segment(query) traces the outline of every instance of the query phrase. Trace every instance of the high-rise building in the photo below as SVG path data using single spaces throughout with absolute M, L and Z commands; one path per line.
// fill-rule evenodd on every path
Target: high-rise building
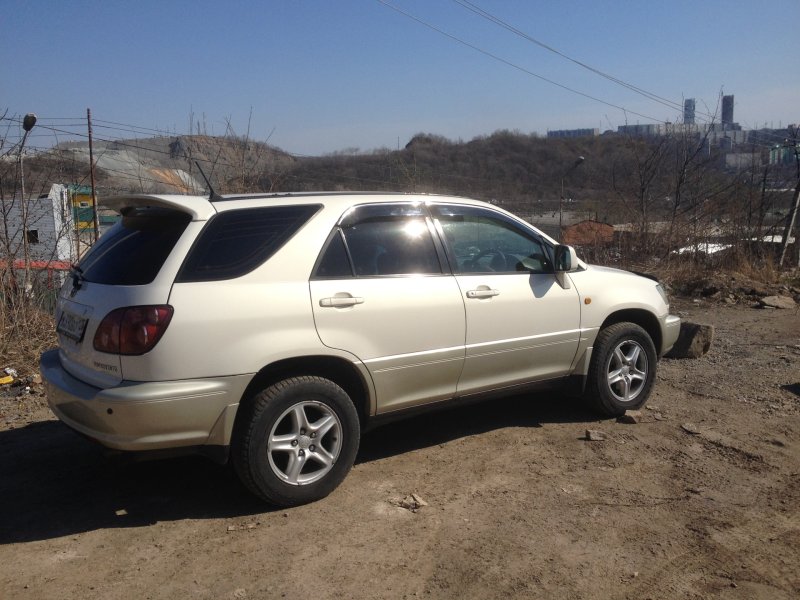
M 684 101 L 683 121 L 685 125 L 693 125 L 695 122 L 695 98 L 689 98 Z
M 734 95 L 724 95 L 722 98 L 722 123 L 723 127 L 732 125 L 734 122 Z

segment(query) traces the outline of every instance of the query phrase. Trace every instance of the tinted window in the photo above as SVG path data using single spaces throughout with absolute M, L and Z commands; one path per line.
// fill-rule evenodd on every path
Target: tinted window
M 78 264 L 86 281 L 110 285 L 145 285 L 153 281 L 181 235 L 190 221 L 190 215 L 169 209 L 143 207 L 126 211 L 121 221 L 101 237 Z
M 234 278 L 247 274 L 268 260 L 319 209 L 319 205 L 301 205 L 233 210 L 220 213 L 211 219 L 199 236 L 186 259 L 177 278 L 179 282 L 213 281 Z
M 347 278 L 353 275 L 349 260 L 342 236 L 340 231 L 336 230 L 322 256 L 315 271 L 315 277 L 320 278 Z
M 425 206 L 418 203 L 398 203 L 355 206 L 346 212 L 319 261 L 314 274 L 314 278 L 371 277 L 375 276 L 417 274 L 440 274 L 442 270 L 438 255 L 429 226 L 429 219 Z
M 432 238 L 425 219 L 421 218 L 388 216 L 386 217 L 373 217 L 368 220 L 343 229 L 345 238 L 357 276 L 413 274 L 441 274 L 441 268 Z
M 504 215 L 476 207 L 456 206 L 440 206 L 433 209 L 440 223 L 453 258 L 454 268 L 457 273 L 477 273 L 496 272 L 505 273 L 523 271 L 538 273 L 552 273 L 552 263 L 547 249 L 535 235 Z

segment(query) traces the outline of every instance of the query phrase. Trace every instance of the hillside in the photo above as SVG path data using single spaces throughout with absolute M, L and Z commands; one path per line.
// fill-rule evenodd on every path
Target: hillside
M 502 130 L 465 142 L 451 140 L 432 134 L 417 134 L 403 149 L 331 154 L 318 157 L 296 157 L 267 144 L 234 136 L 170 136 L 97 143 L 94 149 L 98 198 L 126 192 L 206 193 L 207 187 L 195 163 L 199 163 L 218 193 L 344 190 L 409 191 L 463 195 L 494 202 L 529 219 L 557 221 L 562 188 L 567 221 L 588 218 L 613 223 L 633 223 L 642 228 L 648 222 L 663 221 L 704 231 L 725 222 L 744 235 L 778 224 L 785 218 L 791 194 L 786 190 L 794 186 L 793 165 L 726 169 L 725 151 L 689 136 L 638 138 L 616 135 L 568 139 L 553 139 Z M 25 157 L 27 193 L 46 193 L 51 183 L 89 183 L 88 146 L 84 143 L 62 143 L 49 152 Z M 16 162 L 7 158 L 0 164 L 3 194 L 12 195 Z M 761 145 L 740 149 L 757 152 Z M 576 166 L 578 156 L 586 159 Z

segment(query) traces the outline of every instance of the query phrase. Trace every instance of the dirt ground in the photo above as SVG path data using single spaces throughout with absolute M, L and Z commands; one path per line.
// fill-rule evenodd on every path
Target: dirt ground
M 4 599 L 327 598 L 665 598 L 796 599 L 800 592 L 800 312 L 702 302 L 674 306 L 686 319 L 716 325 L 716 340 L 710 354 L 698 360 L 663 360 L 644 420 L 636 425 L 598 419 L 571 400 L 554 392 L 512 397 L 385 426 L 366 435 L 354 468 L 341 487 L 323 502 L 288 510 L 272 510 L 251 497 L 228 470 L 197 457 L 133 464 L 107 459 L 100 449 L 55 421 L 39 395 L 0 398 L 0 597 Z M 429 504 L 413 512 L 397 504 L 413 492 Z M 605 432 L 605 441 L 586 441 L 587 428 Z

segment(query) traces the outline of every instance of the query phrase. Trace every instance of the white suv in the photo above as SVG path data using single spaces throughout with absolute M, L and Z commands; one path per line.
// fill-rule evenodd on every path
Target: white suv
M 644 404 L 654 383 L 657 359 L 676 342 L 681 319 L 670 315 L 666 293 L 656 281 L 626 272 L 584 264 L 570 246 L 563 246 L 511 214 L 483 202 L 450 196 L 311 193 L 250 196 L 125 196 L 107 202 L 124 216 L 81 260 L 60 292 L 56 314 L 59 348 L 42 354 L 41 368 L 52 410 L 68 426 L 110 448 L 135 451 L 199 451 L 221 461 L 231 460 L 242 481 L 256 494 L 277 505 L 299 504 L 326 496 L 344 479 L 356 456 L 361 430 L 384 419 L 504 390 L 514 392 L 533 384 L 570 383 L 602 413 L 615 416 Z

